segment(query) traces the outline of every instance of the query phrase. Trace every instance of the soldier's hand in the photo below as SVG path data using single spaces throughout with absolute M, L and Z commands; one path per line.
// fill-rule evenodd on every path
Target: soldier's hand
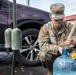
M 65 40 L 64 44 L 70 48 L 74 47 L 76 44 L 73 39 L 69 39 L 69 38 Z
M 58 50 L 61 55 L 62 53 L 62 49 L 64 48 L 60 47 L 59 46 L 59 50 Z
M 62 49 L 64 48 L 60 47 L 59 48 L 59 53 L 62 54 Z M 71 55 L 69 53 L 68 51 L 68 55 Z

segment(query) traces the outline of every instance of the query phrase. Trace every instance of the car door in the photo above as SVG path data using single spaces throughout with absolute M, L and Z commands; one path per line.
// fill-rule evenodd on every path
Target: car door
M 0 48 L 1 46 L 4 42 L 4 32 L 7 27 L 8 29 L 8 18 L 7 20 L 8 14 L 6 4 L 3 0 L 0 0 Z

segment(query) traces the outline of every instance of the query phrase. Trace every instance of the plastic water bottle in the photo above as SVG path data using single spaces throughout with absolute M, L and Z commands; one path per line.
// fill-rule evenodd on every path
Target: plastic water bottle
M 53 75 L 76 75 L 76 60 L 73 60 L 68 54 L 67 49 L 63 48 L 62 55 L 55 59 L 54 63 L 53 64 Z

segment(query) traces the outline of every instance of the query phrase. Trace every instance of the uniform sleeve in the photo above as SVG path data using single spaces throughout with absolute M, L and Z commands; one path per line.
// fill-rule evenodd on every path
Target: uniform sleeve
M 47 25 L 44 25 L 41 29 L 39 33 L 38 39 L 40 50 L 45 50 L 43 51 L 51 50 L 53 54 L 54 52 L 54 54 L 57 53 L 59 46 L 55 45 L 56 44 L 51 44 L 51 42 L 49 38 L 49 34 L 47 29 Z

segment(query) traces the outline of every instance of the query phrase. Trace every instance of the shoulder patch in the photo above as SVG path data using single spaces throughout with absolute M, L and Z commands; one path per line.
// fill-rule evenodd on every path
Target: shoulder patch
M 47 31 L 47 27 L 45 25 L 40 29 L 45 33 Z

